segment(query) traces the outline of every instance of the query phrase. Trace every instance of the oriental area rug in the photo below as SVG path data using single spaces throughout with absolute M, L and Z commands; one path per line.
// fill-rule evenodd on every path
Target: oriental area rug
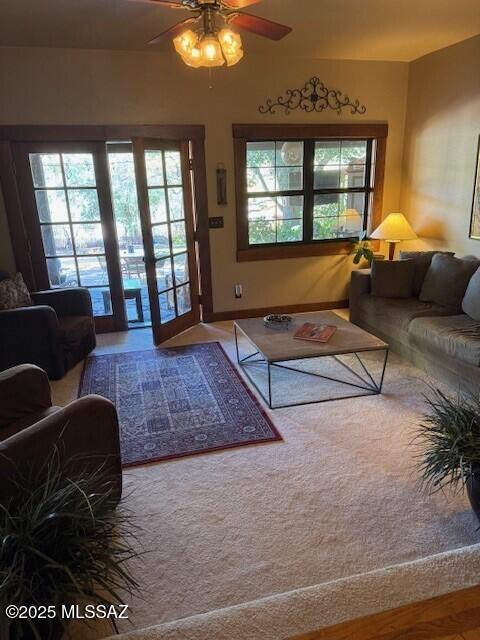
M 239 375 L 218 342 L 213 342 L 179 347 L 92 356 L 87 359 L 80 384 L 79 396 L 95 393 L 114 402 L 118 412 L 123 466 L 130 466 L 247 445 L 282 440 L 280 434 Z

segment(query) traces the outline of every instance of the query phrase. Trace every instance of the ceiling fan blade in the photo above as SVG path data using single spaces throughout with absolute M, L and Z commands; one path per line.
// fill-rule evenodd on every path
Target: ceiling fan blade
M 263 0 L 224 0 L 223 4 L 228 8 L 235 9 L 241 9 L 245 8 L 254 4 L 257 4 Z
M 131 0 L 129 1 L 155 5 L 165 6 L 169 7 L 173 9 L 182 9 L 186 8 L 182 0 Z
M 150 40 L 148 44 L 156 44 L 160 42 L 167 37 L 173 37 L 182 31 L 183 31 L 186 25 L 196 21 L 199 18 L 195 17 L 190 17 L 176 24 L 169 28 Z
M 236 12 L 228 20 L 229 23 L 239 28 L 273 40 L 277 41 L 283 38 L 291 32 L 293 28 L 269 20 L 246 13 L 240 12 Z

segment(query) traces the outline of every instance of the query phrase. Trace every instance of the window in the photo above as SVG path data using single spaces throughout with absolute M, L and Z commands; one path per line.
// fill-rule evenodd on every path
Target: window
M 351 243 L 363 229 L 368 230 L 376 211 L 380 211 L 382 190 L 386 125 L 324 125 L 293 127 L 300 135 L 294 137 L 292 127 L 284 126 L 236 125 L 234 129 L 236 158 L 237 220 L 239 260 L 327 253 L 345 253 L 351 249 Z

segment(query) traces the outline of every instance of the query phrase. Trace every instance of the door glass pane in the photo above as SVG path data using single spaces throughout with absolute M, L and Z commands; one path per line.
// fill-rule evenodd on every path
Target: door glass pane
M 107 287 L 96 287 L 94 288 L 90 288 L 89 291 L 92 300 L 92 304 L 95 316 L 107 316 L 112 314 L 112 309 L 110 289 Z
M 103 238 L 102 227 L 101 223 L 85 224 L 76 223 L 73 226 L 74 239 L 76 252 L 78 254 L 104 254 L 105 251 Z
M 186 251 L 187 248 L 186 243 L 186 239 L 185 222 L 184 221 L 180 222 L 175 222 L 170 225 L 171 230 L 172 242 L 172 250 L 174 254 Z
M 165 189 L 161 188 L 154 188 L 148 190 L 149 196 L 149 204 L 151 221 L 152 223 L 167 222 L 167 210 L 165 194 Z
M 161 317 L 161 322 L 164 323 L 168 322 L 176 318 L 174 293 L 174 289 L 164 293 L 159 294 L 160 313 Z
M 69 255 L 73 255 L 74 251 L 72 241 L 70 227 L 69 225 L 57 224 L 59 225 L 42 225 L 41 229 L 45 254 L 46 256 Z
M 69 187 L 95 187 L 96 183 L 94 167 L 92 153 L 74 153 L 70 154 L 66 153 L 61 155 L 63 160 L 66 184 Z
M 44 190 L 40 189 L 35 192 L 36 201 L 38 214 L 40 222 L 44 223 L 53 222 L 68 222 L 69 219 L 66 199 L 64 190 Z
M 157 288 L 159 292 L 169 289 L 173 287 L 173 283 L 171 261 L 171 257 L 157 261 L 156 266 Z
M 100 211 L 97 190 L 95 189 L 68 189 L 68 198 L 71 217 L 74 222 L 88 221 L 93 221 L 100 220 Z
M 70 287 L 74 287 L 78 286 L 78 278 L 76 268 L 76 263 L 74 258 L 52 258 L 47 260 L 47 266 L 50 284 L 51 288 Z
M 168 224 L 162 224 L 160 225 L 156 225 L 152 227 L 152 232 L 154 248 L 155 258 L 164 257 L 170 255 L 169 235 L 168 228 Z
M 145 158 L 147 181 L 148 186 L 163 186 L 164 184 L 163 161 L 162 152 L 160 151 L 151 150 L 145 152 Z
M 177 220 L 185 218 L 184 205 L 183 188 L 168 188 L 168 200 L 169 206 L 170 220 Z
M 93 256 L 91 257 L 81 257 L 77 258 L 78 269 L 80 276 L 80 285 L 86 287 L 100 285 L 108 285 L 108 276 L 106 264 L 106 260 L 104 256 Z
M 166 151 L 165 154 L 165 161 L 167 184 L 170 185 L 182 185 L 181 157 L 180 152 L 176 151 Z
M 188 253 L 183 254 L 177 255 L 174 258 L 174 262 L 175 284 L 177 285 L 189 281 Z
M 33 181 L 35 187 L 46 187 L 50 188 L 61 187 L 63 186 L 63 178 L 60 158 L 60 154 L 36 154 L 30 154 L 30 162 Z
M 113 208 L 120 255 L 120 262 L 127 318 L 129 328 L 151 325 L 151 317 L 144 257 L 144 251 L 139 212 L 135 174 L 133 151 L 117 151 L 115 143 L 108 144 L 108 157 L 110 173 Z
M 177 294 L 178 314 L 183 315 L 191 310 L 191 305 L 190 286 L 191 285 L 187 284 L 181 287 L 176 290 Z

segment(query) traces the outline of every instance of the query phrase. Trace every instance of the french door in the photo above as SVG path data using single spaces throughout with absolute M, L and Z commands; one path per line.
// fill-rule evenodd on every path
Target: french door
M 26 230 L 29 242 L 37 289 L 60 288 L 81 286 L 88 288 L 92 299 L 97 331 L 113 331 L 125 327 L 125 311 L 123 302 L 119 264 L 116 256 L 118 252 L 109 186 L 108 167 L 106 163 L 105 146 L 100 142 L 82 142 L 71 143 L 23 143 L 15 145 L 14 154 L 16 171 Z
M 156 345 L 200 321 L 199 284 L 192 186 L 188 142 L 162 141 L 155 139 L 132 138 L 131 142 L 111 143 L 100 141 L 18 143 L 14 145 L 14 159 L 26 233 L 28 238 L 37 289 L 79 286 L 88 287 L 92 300 L 97 332 L 124 330 L 134 323 L 145 327 L 150 319 Z
M 133 138 L 133 147 L 139 206 L 145 252 L 145 260 L 154 340 L 157 344 L 200 322 L 198 275 L 195 242 L 195 228 L 188 142 L 165 142 L 154 139 Z

